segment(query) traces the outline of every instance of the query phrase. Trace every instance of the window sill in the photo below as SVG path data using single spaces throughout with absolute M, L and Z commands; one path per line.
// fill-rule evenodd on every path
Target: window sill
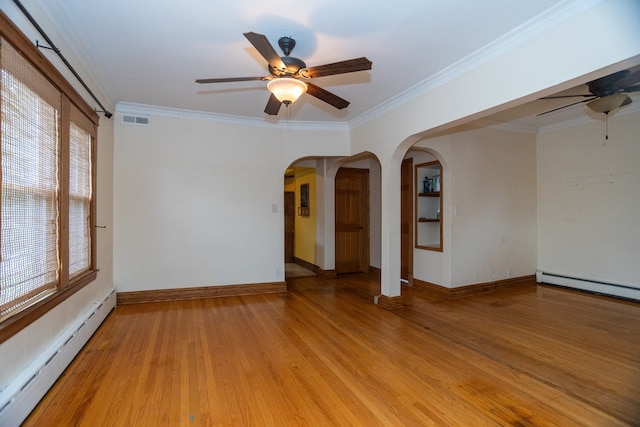
M 84 287 L 96 279 L 99 270 L 95 269 L 83 273 L 73 278 L 70 284 L 66 287 L 58 290 L 46 298 L 30 306 L 0 323 L 0 344 L 6 341 L 10 338 L 15 335 Z

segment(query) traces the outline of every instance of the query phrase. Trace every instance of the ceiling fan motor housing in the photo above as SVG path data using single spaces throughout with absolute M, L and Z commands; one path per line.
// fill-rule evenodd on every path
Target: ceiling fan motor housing
M 283 52 L 284 52 L 285 56 L 289 56 L 291 52 L 295 47 L 296 43 L 294 39 L 284 36 L 286 37 L 282 37 L 278 40 L 278 44 Z
M 296 74 L 300 70 L 306 68 L 305 62 L 298 58 L 287 56 L 281 57 L 281 58 L 286 67 L 286 71 L 283 73 L 282 71 L 274 69 L 270 64 L 269 67 L 269 72 L 274 76 L 278 77 L 288 75 L 292 75 Z

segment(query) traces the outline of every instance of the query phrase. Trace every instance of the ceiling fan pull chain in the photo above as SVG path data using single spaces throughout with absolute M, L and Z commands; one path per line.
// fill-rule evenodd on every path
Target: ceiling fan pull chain
M 605 139 L 608 140 L 608 113 L 609 112 L 605 113 Z

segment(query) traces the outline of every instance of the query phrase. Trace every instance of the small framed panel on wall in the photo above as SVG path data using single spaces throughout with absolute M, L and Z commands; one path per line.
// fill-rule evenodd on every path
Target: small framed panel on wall
M 298 216 L 310 216 L 309 195 L 309 184 L 307 183 L 305 184 L 301 184 L 300 189 L 300 205 L 298 209 Z

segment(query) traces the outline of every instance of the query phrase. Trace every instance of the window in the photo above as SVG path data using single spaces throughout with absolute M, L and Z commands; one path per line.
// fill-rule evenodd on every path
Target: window
M 0 14 L 0 154 L 2 166 L 0 177 L 1 186 L 0 257 L 0 342 L 4 341 L 91 281 L 96 278 L 94 220 L 95 203 L 94 180 L 95 172 L 94 157 L 98 117 L 64 79 L 4 15 Z
M 71 122 L 70 131 L 69 180 L 69 276 L 73 277 L 91 268 L 91 223 L 90 219 L 92 190 L 91 181 L 91 146 L 92 138 L 89 133 Z

